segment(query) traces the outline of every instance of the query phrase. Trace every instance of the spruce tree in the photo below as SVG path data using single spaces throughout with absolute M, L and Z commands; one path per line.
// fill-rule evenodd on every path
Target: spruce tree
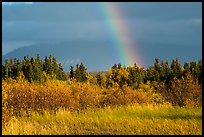
M 59 65 L 58 76 L 57 74 L 57 79 L 65 81 L 67 79 L 66 76 L 65 71 L 64 73 L 63 69 L 61 62 Z
M 9 62 L 7 57 L 5 60 L 5 79 L 9 78 L 9 77 L 10 73 L 9 75 L 10 71 L 10 67 Z
M 5 79 L 5 67 L 2 63 L 2 79 Z
M 54 75 L 57 75 L 58 70 L 58 66 L 56 57 L 53 57 L 52 60 L 52 70 Z
M 69 77 L 70 79 L 74 78 L 74 67 L 72 66 L 70 66 L 70 73 Z
M 14 59 L 14 63 L 12 69 L 13 67 L 12 74 L 12 78 L 16 79 L 18 75 L 18 70 L 17 61 L 15 57 Z
M 79 82 L 85 82 L 88 78 L 87 79 L 87 74 L 86 70 L 87 70 L 83 63 L 81 63 L 78 67 L 77 69 L 76 67 L 75 74 L 76 80 Z

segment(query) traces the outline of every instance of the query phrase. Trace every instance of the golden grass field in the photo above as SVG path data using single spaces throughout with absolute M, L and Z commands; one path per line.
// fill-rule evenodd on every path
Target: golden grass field
M 88 135 L 92 134 L 119 135 L 202 135 L 202 108 L 184 108 L 174 107 L 167 105 L 158 106 L 148 105 L 136 105 L 134 106 L 123 106 L 119 107 L 98 109 L 92 110 L 88 110 L 77 113 L 78 112 L 71 112 L 66 110 L 60 109 L 54 114 L 47 113 L 45 112 L 42 116 L 38 113 L 33 112 L 29 118 L 23 117 L 12 117 L 12 118 L 8 125 L 3 131 L 3 135 L 25 135 L 64 135 L 77 134 L 82 135 L 86 134 Z

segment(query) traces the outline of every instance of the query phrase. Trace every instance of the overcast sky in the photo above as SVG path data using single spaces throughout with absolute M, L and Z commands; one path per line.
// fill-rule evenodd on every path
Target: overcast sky
M 2 9 L 2 55 L 22 46 L 30 45 L 42 42 L 59 42 L 71 40 L 90 40 L 99 41 L 107 38 L 107 33 L 105 23 L 110 18 L 106 18 L 101 8 L 100 3 L 80 2 L 81 3 L 68 2 L 24 3 L 5 3 L 4 1 Z M 139 45 L 141 50 L 145 53 L 146 58 L 153 58 L 162 52 L 161 47 L 157 44 L 163 44 L 162 49 L 169 49 L 171 45 L 172 50 L 164 51 L 163 55 L 168 54 L 171 59 L 171 51 L 173 55 L 176 50 L 181 50 L 180 52 L 181 56 L 196 59 L 201 58 L 202 52 L 202 3 L 194 2 L 196 3 L 166 3 L 168 2 L 162 3 L 145 3 L 140 2 L 128 3 L 125 2 L 121 3 L 117 3 L 117 7 L 119 7 L 121 13 L 123 13 L 123 21 L 124 19 L 132 36 Z M 196 49 L 193 53 L 189 50 L 184 50 L 182 53 L 182 49 L 190 48 Z M 154 49 L 155 52 L 148 52 L 148 49 Z

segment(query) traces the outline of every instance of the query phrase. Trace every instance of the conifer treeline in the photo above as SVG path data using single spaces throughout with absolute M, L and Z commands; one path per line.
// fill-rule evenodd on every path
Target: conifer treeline
M 199 84 L 202 84 L 202 60 L 197 61 L 199 62 L 193 61 L 189 63 L 186 61 L 182 67 L 177 58 L 172 60 L 171 65 L 169 65 L 168 61 L 164 62 L 162 59 L 161 64 L 158 59 L 159 58 L 156 58 L 153 66 L 151 66 L 147 69 L 141 68 L 136 65 L 127 67 L 125 66 L 121 66 L 121 64 L 116 65 L 116 64 L 111 68 L 105 76 L 105 79 L 103 74 L 98 74 L 97 77 L 97 83 L 102 86 L 102 80 L 105 81 L 105 86 L 107 87 L 111 87 L 114 81 L 114 83 L 118 83 L 121 88 L 124 85 L 133 86 L 131 87 L 137 88 L 141 83 L 145 83 L 148 81 L 152 82 L 154 81 L 159 82 L 157 83 L 164 82 L 167 87 L 174 78 L 175 78 L 179 79 L 184 78 L 190 75 L 196 79 L 194 80 L 198 80 Z
M 2 78 L 4 79 L 11 78 L 15 79 L 20 76 L 24 76 L 29 82 L 34 81 L 40 81 L 45 80 L 48 76 L 51 78 L 55 78 L 61 80 L 65 80 L 67 79 L 61 63 L 59 64 L 57 64 L 57 62 L 56 58 L 51 55 L 48 57 L 46 56 L 44 60 L 45 61 L 40 60 L 40 54 L 37 54 L 37 58 L 25 56 L 24 57 L 21 62 L 19 59 L 14 58 L 14 60 L 10 59 L 10 61 L 7 59 L 5 59 L 5 62 L 3 66 L 2 64 Z
M 177 58 L 172 60 L 171 64 L 167 61 L 163 61 L 159 62 L 159 59 L 156 58 L 153 66 L 151 66 L 147 69 L 141 68 L 136 65 L 127 67 L 120 64 L 116 65 L 116 64 L 109 70 L 105 73 L 99 73 L 93 76 L 96 80 L 96 84 L 107 87 L 111 87 L 114 83 L 118 83 L 121 88 L 124 85 L 135 87 L 142 83 L 146 83 L 148 81 L 165 82 L 166 85 L 175 77 L 179 79 L 186 77 L 187 73 L 191 74 L 194 78 L 198 80 L 199 84 L 202 84 L 202 60 L 190 62 L 191 63 L 185 62 L 182 67 Z M 50 79 L 51 78 L 55 78 L 60 80 L 75 79 L 79 82 L 83 82 L 87 81 L 90 74 L 85 70 L 87 70 L 83 63 L 76 65 L 76 71 L 71 65 L 69 76 L 64 72 L 63 68 L 61 63 L 57 64 L 56 58 L 51 55 L 49 57 L 45 57 L 44 61 L 40 60 L 40 56 L 41 55 L 37 54 L 37 58 L 25 56 L 21 62 L 19 59 L 14 58 L 14 60 L 10 59 L 10 62 L 7 58 L 2 66 L 2 79 L 11 78 L 15 79 L 21 75 L 25 77 L 29 82 L 34 81 L 40 81 L 44 80 L 48 75 Z

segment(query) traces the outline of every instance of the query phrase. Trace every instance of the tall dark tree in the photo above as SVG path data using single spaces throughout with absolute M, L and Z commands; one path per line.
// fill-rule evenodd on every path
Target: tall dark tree
M 87 71 L 86 73 L 87 68 L 85 67 L 83 63 L 81 63 L 77 69 L 76 67 L 75 73 L 75 77 L 78 82 L 84 82 L 88 79 L 87 76 Z
M 118 65 L 118 69 L 120 69 L 122 66 L 120 62 Z
M 119 64 L 119 68 L 118 68 L 116 64 L 114 64 L 113 68 L 112 66 L 112 71 L 111 78 L 114 82 L 118 83 L 119 81 L 120 80 L 116 77 L 119 75 L 119 69 L 120 67 L 121 69 L 121 64 Z
M 27 68 L 27 73 L 28 71 L 27 76 L 29 82 L 33 81 L 33 67 L 31 63 L 29 61 Z
M 138 67 L 136 64 L 136 62 L 133 67 L 127 67 L 127 70 L 129 74 L 128 78 L 127 83 L 129 86 L 133 86 L 134 84 L 134 87 L 138 87 L 139 85 L 140 84 L 148 80 L 147 79 L 145 72 L 144 74 L 144 72 L 143 68 Z
M 9 78 L 10 74 L 10 65 L 7 57 L 5 60 L 5 74 L 4 72 L 5 76 L 5 79 Z
M 18 75 L 18 73 L 19 69 L 18 71 L 17 61 L 15 57 L 14 59 L 14 63 L 12 67 L 12 78 L 16 79 Z
M 156 71 L 160 72 L 160 68 L 159 59 L 157 58 L 155 58 L 154 67 Z
M 5 79 L 5 67 L 2 63 L 2 79 Z
M 179 77 L 179 80 L 182 76 L 182 68 L 179 62 L 178 58 L 176 58 L 176 75 L 178 79 Z
M 74 78 L 74 67 L 72 66 L 70 66 L 70 73 L 69 77 L 70 79 Z
M 43 70 L 42 65 L 39 59 L 39 54 L 37 58 L 38 59 L 33 59 L 32 64 L 33 75 L 32 79 L 35 81 L 40 81 L 42 72 Z
M 184 78 L 187 74 L 188 73 L 190 73 L 190 66 L 188 62 L 185 62 L 183 67 L 184 69 L 183 74 Z
M 98 74 L 96 75 L 97 83 L 100 87 L 102 84 L 102 79 L 101 74 Z
M 53 74 L 55 74 L 56 75 L 58 71 L 58 66 L 56 57 L 53 57 L 52 60 L 52 68 Z
M 176 62 L 173 58 L 171 65 L 171 78 L 177 77 L 176 76 L 177 70 L 176 63 Z
M 192 61 L 191 63 L 190 61 L 190 68 L 191 74 L 194 75 L 192 76 L 196 78 L 197 76 L 197 62 L 196 61 Z
M 40 61 L 40 54 L 38 52 L 37 57 L 37 61 Z
M 199 72 L 198 76 L 198 80 L 199 84 L 202 84 L 202 60 L 199 60 L 198 65 Z
M 162 81 L 166 81 L 167 76 L 166 72 L 167 66 L 163 60 L 161 62 L 161 67 L 159 75 L 160 75 L 160 80 Z
M 57 73 L 57 79 L 65 81 L 67 78 L 62 66 L 61 62 L 59 65 L 58 75 Z

